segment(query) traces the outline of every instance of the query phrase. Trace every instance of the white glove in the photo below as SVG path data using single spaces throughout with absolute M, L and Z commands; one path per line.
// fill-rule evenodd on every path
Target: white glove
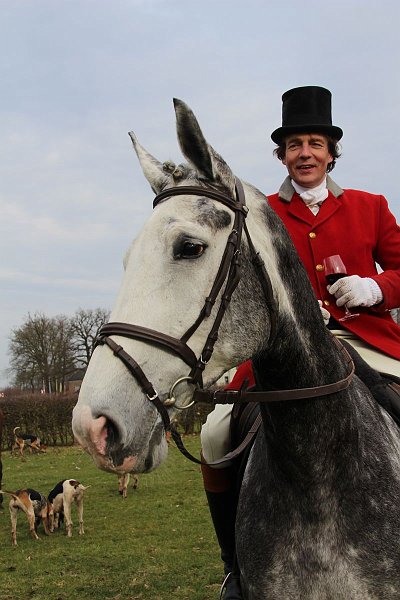
M 345 305 L 349 308 L 360 306 L 369 307 L 374 305 L 382 301 L 383 297 L 382 291 L 376 281 L 368 277 L 362 278 L 357 275 L 351 275 L 340 279 L 330 286 L 327 286 L 328 292 L 336 297 L 336 305 L 339 307 Z
M 325 325 L 328 325 L 330 318 L 330 314 L 328 310 L 323 307 L 322 302 L 323 301 L 319 300 L 318 301 L 323 319 Z

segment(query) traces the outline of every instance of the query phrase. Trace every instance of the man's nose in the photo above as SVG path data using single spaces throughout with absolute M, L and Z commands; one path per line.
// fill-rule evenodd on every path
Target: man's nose
M 301 147 L 301 151 L 300 153 L 301 157 L 310 157 L 311 155 L 310 147 L 308 143 L 303 143 Z

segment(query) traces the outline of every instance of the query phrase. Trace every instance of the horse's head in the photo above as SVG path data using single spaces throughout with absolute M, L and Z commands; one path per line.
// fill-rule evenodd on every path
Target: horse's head
M 176 100 L 177 133 L 181 149 L 190 164 L 176 166 L 171 163 L 161 163 L 148 153 L 130 133 L 132 141 L 144 173 L 158 199 L 155 209 L 126 254 L 124 261 L 125 273 L 119 294 L 104 336 L 110 342 L 97 346 L 90 362 L 73 415 L 73 431 L 80 444 L 91 453 L 98 466 L 107 470 L 144 472 L 156 467 L 166 456 L 167 446 L 162 419 L 152 400 L 154 391 L 161 403 L 168 399 L 170 387 L 181 378 L 186 378 L 172 390 L 178 407 L 190 403 L 193 387 L 189 374 L 206 387 L 211 385 L 226 371 L 254 354 L 270 334 L 270 312 L 265 305 L 264 292 L 251 263 L 249 246 L 245 239 L 237 240 L 237 223 L 245 220 L 247 210 L 234 208 L 240 203 L 235 196 L 235 178 L 230 168 L 206 141 L 192 112 L 183 102 Z M 251 186 L 244 184 L 247 204 L 250 210 L 247 221 L 256 245 L 262 241 L 263 251 L 272 257 L 269 270 L 273 285 L 277 269 L 272 242 L 266 232 L 267 203 L 264 196 Z M 159 332 L 185 347 L 176 350 L 169 345 L 137 333 L 143 329 Z M 216 336 L 208 336 L 219 319 L 221 302 L 227 305 Z M 236 290 L 233 281 L 239 274 L 235 260 L 241 255 L 241 278 Z M 128 363 L 132 357 L 142 375 L 133 377 Z M 226 285 L 234 288 L 230 305 L 226 300 Z M 220 266 L 226 253 L 231 257 L 222 274 Z M 190 193 L 174 194 L 183 187 L 192 186 Z M 126 335 L 125 325 L 134 327 L 134 335 Z M 122 362 L 120 345 L 128 359 Z M 240 253 L 235 249 L 234 242 L 239 243 Z M 168 408 L 171 417 L 176 408 Z M 214 295 L 212 303 L 205 300 Z M 194 356 L 198 365 L 191 364 Z

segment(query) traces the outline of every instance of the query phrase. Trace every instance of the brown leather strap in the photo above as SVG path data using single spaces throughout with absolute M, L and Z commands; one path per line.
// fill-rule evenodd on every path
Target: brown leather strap
M 216 316 L 210 330 L 195 369 L 192 370 L 190 374 L 195 382 L 200 381 L 205 366 L 211 358 L 218 335 L 219 328 L 229 304 L 233 293 L 239 283 L 240 277 L 241 255 L 240 257 L 241 236 L 244 217 L 238 210 L 235 214 L 235 219 L 232 231 L 229 237 L 233 239 L 228 242 L 225 253 L 212 289 L 210 296 L 211 302 L 215 302 L 224 282 L 226 281 L 225 287 L 222 294 Z M 197 320 L 193 327 L 189 330 L 191 335 L 196 329 L 201 321 Z M 188 332 L 183 337 L 185 340 Z
M 99 339 L 99 344 L 106 344 L 123 363 L 139 383 L 143 391 L 147 397 L 156 407 L 162 419 L 165 431 L 171 431 L 172 438 L 180 451 L 184 456 L 196 464 L 200 464 L 212 466 L 220 465 L 233 459 L 240 455 L 253 439 L 257 432 L 262 420 L 259 414 L 253 425 L 240 445 L 235 449 L 220 459 L 209 463 L 200 460 L 193 456 L 186 448 L 179 433 L 171 423 L 169 417 L 167 409 L 163 404 L 154 388 L 145 375 L 143 371 L 136 361 L 119 345 L 106 335 Z
M 108 336 L 113 335 L 117 335 L 134 339 L 138 339 L 159 345 L 179 355 L 189 367 L 194 367 L 197 363 L 197 357 L 188 345 L 180 340 L 165 334 L 142 326 L 117 322 L 109 322 L 100 329 L 100 338 L 104 335 Z
M 258 414 L 253 424 L 249 430 L 246 436 L 237 448 L 228 453 L 223 457 L 209 463 L 205 463 L 211 466 L 220 465 L 233 459 L 240 455 L 248 446 L 254 438 L 260 427 L 262 422 L 262 418 L 261 414 Z
M 229 452 L 221 458 L 210 462 L 203 461 L 193 456 L 186 448 L 183 443 L 180 435 L 175 428 L 171 425 L 171 434 L 174 441 L 181 453 L 187 458 L 196 464 L 205 465 L 212 467 L 226 463 L 238 457 L 248 446 L 251 443 L 259 429 L 262 422 L 262 416 L 259 414 L 244 439 L 237 448 Z
M 168 188 L 159 193 L 155 198 L 153 202 L 153 209 L 162 201 L 171 197 L 181 195 L 195 195 L 200 197 L 204 196 L 218 201 L 234 211 L 240 211 L 245 215 L 247 215 L 248 210 L 246 206 L 244 195 L 237 192 L 237 199 L 233 199 L 228 196 L 210 188 L 203 188 L 195 186 L 180 186 L 178 187 Z
M 157 393 L 153 386 L 147 378 L 139 365 L 121 346 L 116 343 L 108 336 L 103 336 L 98 340 L 98 344 L 106 344 L 123 363 L 134 377 L 139 383 L 143 391 L 146 395 L 149 401 L 153 403 L 157 409 L 162 419 L 165 430 L 167 431 L 171 430 L 171 424 L 167 410 L 159 398 Z
M 340 348 L 344 354 L 349 371 L 348 375 L 344 378 L 336 382 L 314 387 L 289 389 L 283 390 L 253 391 L 244 389 L 236 390 L 220 390 L 212 391 L 201 389 L 195 389 L 193 396 L 193 400 L 199 402 L 217 404 L 238 404 L 248 402 L 274 402 L 316 398 L 332 394 L 346 389 L 349 385 L 354 374 L 355 369 L 354 364 L 350 356 L 344 347 L 340 343 Z

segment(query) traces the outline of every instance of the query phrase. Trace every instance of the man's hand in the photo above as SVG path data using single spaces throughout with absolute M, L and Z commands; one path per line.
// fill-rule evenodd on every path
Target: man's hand
M 330 318 L 330 314 L 328 310 L 323 307 L 322 302 L 323 301 L 319 300 L 318 301 L 323 319 L 325 325 L 328 325 Z
M 381 302 L 383 298 L 382 292 L 378 284 L 372 278 L 362 278 L 357 275 L 351 275 L 340 279 L 332 285 L 327 287 L 329 293 L 335 296 L 337 300 L 335 304 L 339 307 L 346 305 L 349 308 L 360 306 L 369 307 Z

